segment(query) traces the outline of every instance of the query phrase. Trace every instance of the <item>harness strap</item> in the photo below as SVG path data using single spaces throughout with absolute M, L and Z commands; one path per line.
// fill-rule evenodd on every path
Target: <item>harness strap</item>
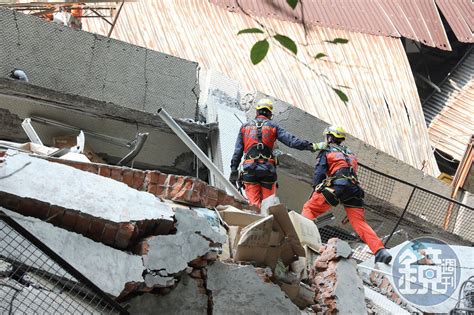
M 254 161 L 260 159 L 269 160 L 273 160 L 274 158 L 272 151 L 272 149 L 267 146 L 263 143 L 263 136 L 262 129 L 266 122 L 267 121 L 261 121 L 253 120 L 257 128 L 257 139 L 258 143 L 251 146 L 247 152 L 245 157 L 245 161 Z

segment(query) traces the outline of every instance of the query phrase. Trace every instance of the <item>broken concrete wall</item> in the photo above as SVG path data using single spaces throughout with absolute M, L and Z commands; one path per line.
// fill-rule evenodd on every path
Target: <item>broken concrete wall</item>
M 77 162 L 53 158 L 47 159 L 52 162 L 64 164 L 78 169 L 122 182 L 132 188 L 142 191 L 146 191 L 158 197 L 178 202 L 200 207 L 214 208 L 218 205 L 231 205 L 237 208 L 241 209 L 248 206 L 247 203 L 237 199 L 233 196 L 229 195 L 223 190 L 209 185 L 205 182 L 190 176 L 181 176 L 162 173 L 158 171 L 143 171 L 135 169 L 101 164 Z
M 26 217 L 6 209 L 0 208 L 18 223 L 41 241 L 89 279 L 97 286 L 105 292 L 114 296 L 118 296 L 122 291 L 127 282 L 142 281 L 143 266 L 141 257 L 124 252 L 94 241 L 76 233 L 70 232 L 38 219 L 30 217 Z M 38 260 L 40 265 L 34 265 L 34 261 L 31 257 L 31 253 L 25 251 L 23 247 L 19 247 L 17 252 L 10 252 L 8 256 L 15 257 L 16 260 L 29 263 L 33 263 L 32 267 L 41 268 L 45 268 L 43 260 Z M 12 248 L 7 244 L 1 244 L 5 241 L 0 239 L 0 248 Z
M 234 152 L 234 146 L 238 132 L 242 123 L 246 121 L 245 113 L 240 107 L 240 86 L 238 82 L 229 78 L 222 74 L 212 70 L 206 71 L 200 70 L 201 87 L 200 108 L 208 123 L 214 122 L 218 123 L 219 130 L 219 134 L 211 137 L 211 144 L 212 160 L 223 172 L 227 179 L 230 174 L 230 164 L 232 156 Z M 216 181 L 217 186 L 223 188 L 223 184 Z M 217 179 L 213 178 L 214 182 Z
M 53 224 L 78 233 L 117 248 L 126 248 L 140 236 L 163 234 L 169 231 L 173 222 L 173 212 L 170 206 L 157 199 L 154 195 L 136 190 L 116 181 L 60 164 L 29 156 L 27 154 L 9 151 L 1 168 L 4 174 L 8 176 L 0 181 L 0 205 L 17 212 L 49 221 Z
M 128 311 L 132 314 L 148 314 L 153 315 L 162 311 L 167 313 L 165 314 L 191 314 L 196 315 L 200 314 L 207 315 L 208 299 L 206 291 L 202 285 L 202 280 L 198 279 L 194 279 L 185 275 L 181 279 L 176 287 L 169 293 L 165 295 L 159 295 L 148 293 L 134 297 L 124 303 L 130 305 Z
M 49 88 L 66 93 L 84 96 L 152 113 L 162 106 L 174 117 L 196 119 L 197 100 L 199 93 L 197 78 L 197 63 L 189 61 L 102 36 L 51 23 L 30 15 L 26 15 L 6 9 L 0 9 L 0 54 L 2 58 L 0 64 L 0 76 L 5 77 L 15 68 L 23 69 L 27 74 L 31 84 Z
M 329 240 L 327 245 L 321 248 L 321 255 L 317 258 L 313 267 L 310 271 L 310 277 L 313 287 L 318 293 L 316 297 L 319 306 L 313 306 L 313 310 L 331 314 L 339 313 L 344 314 L 366 314 L 367 312 L 364 295 L 363 283 L 357 272 L 357 266 L 354 260 L 348 259 L 351 255 L 351 247 L 345 242 L 335 238 Z
M 217 262 L 208 267 L 207 278 L 207 289 L 211 291 L 213 304 L 213 314 L 225 314 L 231 312 L 236 312 L 242 314 L 300 314 L 299 308 L 290 301 L 280 289 L 278 286 L 272 283 L 266 283 L 261 280 L 253 266 L 243 266 L 226 264 Z

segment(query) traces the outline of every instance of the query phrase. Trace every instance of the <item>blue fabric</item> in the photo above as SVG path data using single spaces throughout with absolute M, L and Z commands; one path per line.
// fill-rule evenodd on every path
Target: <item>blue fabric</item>
M 320 151 L 316 159 L 316 164 L 314 170 L 313 178 L 312 183 L 313 187 L 317 186 L 318 185 L 323 182 L 323 181 L 326 177 L 326 174 L 328 170 L 328 166 L 326 154 L 328 153 L 327 151 L 323 150 L 324 151 Z

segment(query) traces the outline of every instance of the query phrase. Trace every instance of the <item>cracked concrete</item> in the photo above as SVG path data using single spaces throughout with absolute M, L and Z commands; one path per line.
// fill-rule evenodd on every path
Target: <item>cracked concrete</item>
M 159 270 L 163 269 L 169 274 L 174 274 L 187 268 L 189 262 L 198 257 L 206 254 L 209 249 L 209 242 L 193 231 L 189 231 L 187 232 L 180 232 L 175 235 L 157 236 L 150 238 L 147 242 L 149 247 L 148 254 L 143 257 L 143 261 L 146 268 L 152 270 Z
M 216 243 L 223 244 L 227 243 L 227 235 L 219 232 L 212 228 L 212 227 L 206 218 L 200 216 L 194 211 L 181 208 L 177 208 L 175 212 L 175 217 L 177 221 L 177 228 L 178 232 L 185 231 L 195 231 Z
M 168 294 L 163 296 L 147 293 L 134 297 L 125 303 L 130 305 L 128 311 L 132 314 L 154 315 L 160 310 L 167 314 L 174 314 L 178 315 L 185 314 L 199 315 L 200 314 L 204 315 L 208 314 L 207 310 L 208 304 L 208 298 L 203 287 L 201 286 L 202 280 L 196 280 L 184 275 L 179 282 L 175 289 L 174 289 Z
M 210 251 L 210 242 L 224 244 L 227 240 L 227 235 L 220 233 L 213 229 L 207 219 L 198 215 L 195 211 L 183 208 L 176 208 L 175 217 L 177 221 L 177 233 L 173 235 L 156 236 L 147 240 L 148 246 L 148 253 L 143 258 L 145 267 L 150 270 L 163 270 L 168 274 L 174 274 L 186 269 L 189 263 L 199 257 L 203 256 Z
M 93 241 L 76 233 L 70 232 L 47 223 L 35 218 L 27 217 L 0 207 L 0 210 L 6 213 L 80 272 L 84 275 L 105 292 L 114 296 L 118 296 L 124 287 L 125 283 L 134 281 L 139 282 L 143 281 L 142 273 L 143 271 L 143 264 L 140 256 L 131 255 L 127 253 Z M 26 251 L 21 247 L 13 252 L 9 251 L 10 256 L 17 257 L 16 259 L 20 261 L 31 261 L 32 252 Z M 9 244 L 2 244 L 3 240 L 0 240 L 0 248 L 8 248 Z M 44 268 L 43 264 L 32 267 Z
M 229 312 L 240 314 L 300 314 L 299 308 L 290 301 L 276 284 L 263 282 L 258 275 L 255 268 L 249 265 L 246 266 L 226 264 L 221 262 L 216 262 L 207 268 L 207 289 L 212 292 L 213 306 L 213 314 L 228 314 Z
M 164 107 L 174 117 L 195 119 L 197 106 L 196 92 L 199 88 L 197 80 L 197 63 L 95 34 L 79 31 L 53 23 L 48 23 L 36 17 L 1 8 L 0 13 L 0 54 L 3 58 L 0 68 L 0 73 L 8 73 L 14 68 L 25 69 L 31 82 L 36 85 L 62 92 L 91 98 L 153 113 L 160 107 Z M 43 61 L 38 63 L 38 59 Z
M 0 191 L 15 195 L 21 198 L 29 198 L 42 201 L 50 204 L 59 206 L 113 222 L 128 222 L 159 219 L 172 220 L 173 212 L 169 206 L 161 202 L 151 194 L 135 190 L 120 182 L 87 172 L 84 172 L 68 166 L 56 163 L 52 163 L 42 159 L 33 157 L 20 153 L 15 153 L 6 156 L 6 163 L 3 167 L 8 175 L 29 163 L 25 168 L 11 176 L 0 181 Z

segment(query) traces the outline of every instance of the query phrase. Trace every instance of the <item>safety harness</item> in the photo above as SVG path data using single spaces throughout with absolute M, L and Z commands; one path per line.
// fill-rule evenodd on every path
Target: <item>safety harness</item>
M 329 203 L 334 206 L 340 202 L 334 194 L 334 189 L 328 188 L 334 185 L 342 185 L 346 184 L 351 183 L 355 185 L 359 184 L 357 176 L 353 168 L 349 158 L 349 155 L 346 150 L 337 146 L 331 146 L 326 150 L 331 151 L 336 151 L 342 153 L 344 157 L 344 159 L 348 165 L 348 167 L 345 167 L 338 170 L 331 176 L 326 178 L 317 186 L 315 190 L 321 192 Z
M 333 184 L 345 184 L 349 182 L 356 185 L 359 183 L 357 176 L 352 166 L 352 164 L 349 158 L 349 154 L 345 149 L 338 146 L 332 146 L 329 148 L 333 151 L 336 151 L 342 153 L 345 161 L 348 165 L 348 167 L 342 168 L 336 171 L 332 176 L 325 179 L 327 184 L 323 185 L 327 187 Z
M 262 129 L 266 122 L 267 121 L 261 121 L 253 120 L 257 128 L 257 135 L 258 143 L 251 146 L 247 152 L 245 156 L 245 161 L 253 162 L 253 161 L 262 159 L 263 160 L 270 160 L 272 163 L 274 160 L 274 156 L 271 148 L 265 145 L 262 140 L 263 136 L 262 135 Z

